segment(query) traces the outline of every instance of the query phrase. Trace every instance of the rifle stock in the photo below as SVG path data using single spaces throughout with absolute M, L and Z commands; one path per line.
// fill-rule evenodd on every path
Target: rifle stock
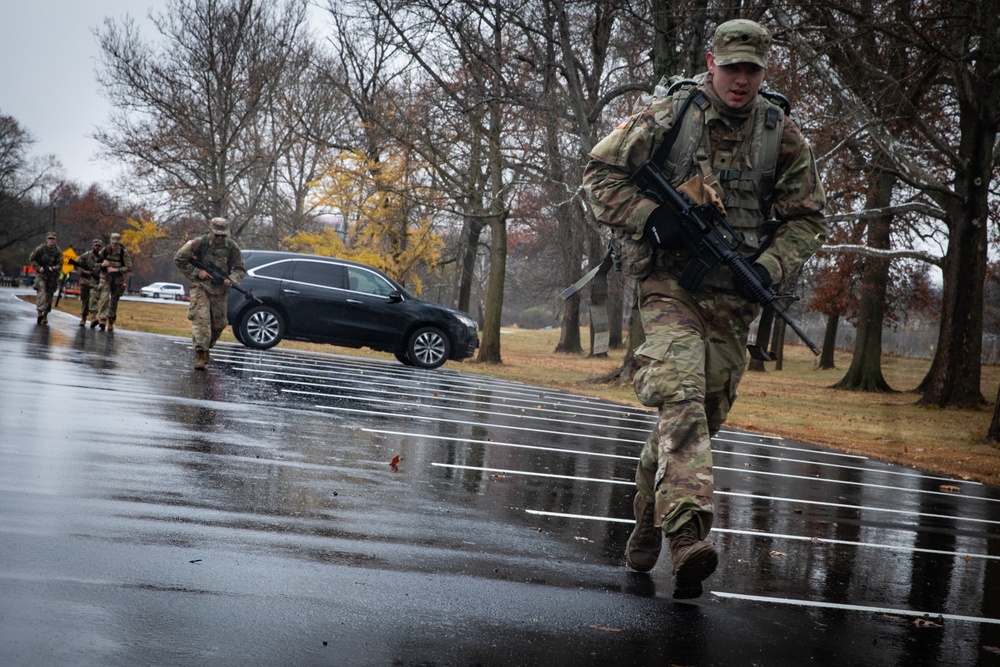
M 214 285 L 222 284 L 226 280 L 228 280 L 228 276 L 213 264 L 203 262 L 192 256 L 189 260 L 191 265 L 210 274 Z M 252 294 L 252 290 L 247 290 L 243 288 L 236 282 L 230 280 L 230 286 L 237 291 L 242 293 L 247 300 L 253 300 L 262 305 L 263 301 L 259 299 Z
M 783 319 L 815 355 L 821 354 L 819 349 L 785 311 L 774 306 L 776 302 L 791 295 L 778 295 L 762 283 L 749 264 L 737 251 L 739 245 L 736 233 L 710 203 L 696 204 L 672 186 L 653 161 L 647 159 L 632 177 L 632 181 L 644 190 L 644 194 L 676 214 L 680 222 L 681 239 L 693 257 L 680 275 L 680 285 L 689 292 L 694 292 L 710 270 L 720 262 L 728 267 L 736 280 L 746 288 L 763 307 L 772 306 L 776 314 Z M 720 227 L 731 237 L 731 241 L 720 231 Z

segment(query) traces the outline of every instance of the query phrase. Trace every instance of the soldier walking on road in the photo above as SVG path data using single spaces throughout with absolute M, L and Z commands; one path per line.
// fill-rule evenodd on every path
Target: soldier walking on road
M 245 275 L 242 253 L 235 241 L 229 237 L 230 225 L 226 218 L 216 217 L 211 220 L 209 233 L 186 243 L 176 252 L 174 260 L 179 269 L 191 279 L 188 319 L 192 321 L 192 337 L 195 356 L 194 369 L 203 370 L 210 360 L 210 351 L 228 325 L 227 308 L 229 286 L 240 281 Z M 215 266 L 229 278 L 221 281 L 214 281 L 209 273 L 192 265 L 190 259 L 195 258 L 202 264 Z
M 100 292 L 99 288 L 100 274 L 100 261 L 98 257 L 103 247 L 103 241 L 98 238 L 93 240 L 92 249 L 86 252 L 77 259 L 75 264 L 80 273 L 79 281 L 81 306 L 81 318 L 79 326 L 84 327 L 88 320 L 88 315 L 92 316 L 91 329 L 98 325 L 98 311 Z
M 35 269 L 35 276 L 33 285 L 36 292 L 37 325 L 47 324 L 47 315 L 52 306 L 52 299 L 58 287 L 59 279 L 62 271 L 63 259 L 62 250 L 58 247 L 56 232 L 47 233 L 45 242 L 34 249 L 29 257 L 29 264 Z
M 708 73 L 654 96 L 593 149 L 583 179 L 599 221 L 615 230 L 627 260 L 625 270 L 638 280 L 638 298 L 645 340 L 634 352 L 640 367 L 633 380 L 637 396 L 644 405 L 658 408 L 658 419 L 640 455 L 633 506 L 636 524 L 626 546 L 626 564 L 643 573 L 656 565 L 666 533 L 672 560 L 675 598 L 700 597 L 703 582 L 717 567 L 718 555 L 707 539 L 714 517 L 711 439 L 726 420 L 745 367 L 748 329 L 760 309 L 753 292 L 733 280 L 728 268 L 718 263 L 691 294 L 678 281 L 693 255 L 680 237 L 675 213 L 659 205 L 631 181 L 632 174 L 650 158 L 659 164 L 675 188 L 698 194 L 697 203 L 715 203 L 738 233 L 739 251 L 766 287 L 788 281 L 825 240 L 827 229 L 822 213 L 826 200 L 810 147 L 778 99 L 759 92 L 767 64 L 772 34 L 762 26 L 749 20 L 734 20 L 718 25 L 706 60 Z
M 121 237 L 120 233 L 111 233 L 110 238 L 110 244 L 99 253 L 100 265 L 100 279 L 99 283 L 100 295 L 98 312 L 99 324 L 101 330 L 113 331 L 117 317 L 117 310 L 119 301 L 126 289 L 126 276 L 132 269 L 131 256 L 120 242 Z

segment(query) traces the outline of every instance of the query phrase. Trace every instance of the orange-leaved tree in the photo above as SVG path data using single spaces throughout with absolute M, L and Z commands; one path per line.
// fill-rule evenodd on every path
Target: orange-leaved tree
M 444 241 L 434 227 L 431 211 L 435 196 L 432 191 L 417 181 L 423 166 L 409 151 L 377 159 L 370 158 L 358 150 L 341 153 L 329 166 L 317 186 L 317 205 L 333 212 L 337 222 L 315 232 L 301 232 L 285 240 L 289 248 L 361 262 L 376 267 L 419 294 L 422 289 L 421 269 L 434 269 L 440 259 Z

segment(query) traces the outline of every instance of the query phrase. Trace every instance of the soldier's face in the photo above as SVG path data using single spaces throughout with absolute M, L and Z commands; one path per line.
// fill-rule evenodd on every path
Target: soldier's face
M 709 53 L 707 58 L 708 70 L 713 76 L 712 87 L 726 105 L 733 109 L 738 109 L 743 107 L 752 100 L 760 88 L 764 75 L 764 69 L 753 63 L 737 63 L 719 66 L 715 65 L 713 53 Z
M 55 247 L 56 245 L 57 240 L 52 238 L 47 238 L 45 242 L 48 247 Z

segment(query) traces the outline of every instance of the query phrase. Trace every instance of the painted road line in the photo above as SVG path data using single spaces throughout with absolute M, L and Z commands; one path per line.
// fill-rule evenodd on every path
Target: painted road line
M 854 611 L 922 618 L 926 618 L 931 621 L 939 619 L 977 623 L 1000 624 L 1000 619 L 933 612 L 928 612 L 882 607 L 836 603 L 743 594 L 718 591 L 709 591 L 712 595 L 725 599 L 729 599 L 777 604 L 849 611 Z
M 915 553 L 923 553 L 948 556 L 958 558 L 965 558 L 985 560 L 1000 560 L 1000 556 L 995 555 L 927 549 L 909 546 L 891 545 L 867 542 L 841 540 L 830 538 L 814 537 L 749 530 L 721 528 L 712 526 L 711 531 L 716 533 L 743 535 L 758 538 L 781 539 L 814 543 L 860 547 Z M 615 523 L 635 524 L 635 518 L 618 518 L 564 513 L 548 511 L 525 509 L 526 513 L 535 515 Z

